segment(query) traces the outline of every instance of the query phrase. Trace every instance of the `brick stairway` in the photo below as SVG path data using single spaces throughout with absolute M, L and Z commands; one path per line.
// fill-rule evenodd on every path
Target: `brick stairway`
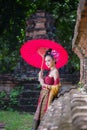
M 24 88 L 22 94 L 20 95 L 19 102 L 19 109 L 20 111 L 24 111 L 32 113 L 34 113 L 36 109 L 39 95 L 41 87 L 40 89 L 39 84 L 38 80 L 37 82 L 37 77 L 36 80 L 26 81 L 25 81 L 21 83 Z M 78 80 L 77 78 L 77 80 L 73 78 L 71 77 L 74 77 L 70 74 L 66 74 L 68 75 L 61 75 L 61 78 L 60 79 L 63 84 L 67 84 L 67 86 L 71 85 L 72 84 L 77 82 Z M 62 93 L 69 90 L 67 89 L 69 88 L 70 90 L 70 87 L 65 87 L 66 88 L 62 87 L 64 89 L 61 89 L 59 93 L 61 94 L 62 91 Z M 73 81 L 75 80 L 75 82 Z
M 2 122 L 0 122 L 0 130 L 5 130 L 4 127 L 5 129 L 5 124 Z
M 20 96 L 19 101 L 19 110 L 22 111 L 33 113 L 35 112 L 37 106 L 38 98 L 40 92 L 40 88 L 39 87 L 38 82 L 24 82 L 26 83 L 22 83 L 22 84 L 24 87 L 23 91 Z

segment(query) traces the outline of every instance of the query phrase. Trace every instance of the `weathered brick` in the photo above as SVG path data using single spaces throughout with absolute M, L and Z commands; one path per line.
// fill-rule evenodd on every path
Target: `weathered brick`
M 37 22 L 35 26 L 35 28 L 41 28 L 41 29 L 45 28 L 45 23 L 43 22 Z

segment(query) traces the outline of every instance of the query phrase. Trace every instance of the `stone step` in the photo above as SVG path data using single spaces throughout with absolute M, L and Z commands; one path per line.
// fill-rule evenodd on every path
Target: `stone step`
M 32 113 L 33 112 L 35 112 L 38 101 L 38 99 L 40 92 L 40 87 L 37 86 L 39 86 L 37 82 L 36 83 L 30 82 L 25 83 L 27 82 L 23 83 L 24 88 L 23 91 L 20 96 L 19 103 L 19 107 L 20 111 L 24 111 Z
M 1 122 L 0 123 L 0 130 L 6 130 L 4 129 L 5 127 L 5 123 Z
M 24 89 L 22 93 L 39 93 L 39 90 L 35 90 L 25 89 L 25 91 Z
M 37 105 L 38 101 L 38 98 L 22 98 L 21 100 L 20 98 L 19 104 L 24 105 Z
M 27 90 L 25 89 L 34 90 L 39 90 L 40 89 L 40 85 L 36 83 L 27 83 L 23 84 L 24 88 L 22 89 Z
M 85 109 L 87 112 L 87 103 L 86 105 L 80 106 L 76 106 L 71 110 L 75 112 L 76 110 L 80 111 L 84 111 L 85 113 Z
M 30 105 L 33 105 L 33 108 L 32 109 L 34 109 L 35 110 L 34 106 L 37 105 L 38 102 L 38 98 L 40 93 L 40 90 L 30 90 L 28 87 L 29 87 L 28 84 L 25 86 L 27 88 L 23 90 L 22 94 L 20 95 L 19 106 L 22 106 L 20 107 L 21 109 L 23 108 L 23 109 L 25 108 L 31 110 L 31 106 L 30 109 L 29 109 L 29 107 Z M 67 83 L 66 84 L 64 83 L 64 84 L 62 84 L 61 91 L 59 93 L 61 94 L 62 93 L 64 94 L 68 90 L 69 91 L 72 88 L 70 83 L 67 84 Z M 23 106 L 26 106 L 26 107 L 23 107 Z M 29 111 L 27 110 L 27 111 Z M 22 108 L 21 107 L 22 107 Z M 28 107 L 28 108 L 27 108 Z M 31 112 L 31 111 L 30 111 Z
M 38 98 L 39 92 L 37 91 L 29 91 L 31 92 L 27 91 L 29 92 L 21 92 L 23 93 L 19 96 L 22 98 L 29 98 L 33 97 Z
M 22 111 L 29 112 L 30 113 L 34 113 L 36 111 L 37 105 L 19 105 L 19 110 Z

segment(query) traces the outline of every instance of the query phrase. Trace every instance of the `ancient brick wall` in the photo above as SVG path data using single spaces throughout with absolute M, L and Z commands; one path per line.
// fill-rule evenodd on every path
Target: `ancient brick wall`
M 87 58 L 82 58 L 81 61 L 81 75 L 80 79 L 82 83 L 86 84 L 87 82 Z
M 38 99 L 40 92 L 41 87 L 40 86 L 37 80 L 33 80 L 29 81 L 22 81 L 20 82 L 23 87 L 23 90 L 21 94 L 20 95 L 19 100 L 19 104 L 18 109 L 21 111 L 29 112 L 30 113 L 34 113 L 36 110 L 37 105 L 38 101 Z
M 0 75 L 0 92 L 4 91 L 8 93 L 9 94 L 12 89 L 18 84 L 17 80 L 15 80 L 13 76 L 11 75 L 13 74 L 2 74 L 4 75 Z
M 26 22 L 26 40 L 37 39 L 41 38 L 46 39 L 51 39 L 55 40 L 54 32 L 55 33 L 54 21 L 51 15 L 48 13 L 44 11 L 38 10 L 35 14 L 31 15 L 32 16 L 28 18 Z
M 18 101 L 18 105 L 16 109 L 22 111 L 31 112 L 29 113 L 34 113 L 36 109 L 38 100 L 38 98 L 40 90 L 41 89 L 38 81 L 34 79 L 27 80 L 23 79 L 25 80 L 22 79 L 21 81 L 15 78 L 13 75 L 9 74 L 3 74 L 5 75 L 0 75 L 0 92 L 3 92 L 4 91 L 7 95 L 5 98 L 6 99 L 3 99 L 6 103 L 8 99 L 9 102 L 8 96 L 9 94 L 10 95 L 11 90 L 16 87 L 18 86 L 22 87 L 22 91 L 20 95 L 19 96 Z M 0 109 L 3 109 L 4 107 L 4 105 L 3 107 L 0 103 Z
M 51 15 L 48 13 L 44 11 L 38 10 L 40 11 L 38 11 L 34 14 L 32 14 L 28 19 L 27 17 L 26 24 L 26 34 L 25 41 L 35 39 L 51 39 L 55 40 L 54 32 L 55 33 L 54 21 Z M 22 80 L 26 79 L 24 80 L 31 78 L 36 78 L 38 77 L 38 73 L 40 69 L 36 69 L 36 68 L 28 64 L 20 57 L 19 61 L 14 71 L 14 76 L 18 79 Z

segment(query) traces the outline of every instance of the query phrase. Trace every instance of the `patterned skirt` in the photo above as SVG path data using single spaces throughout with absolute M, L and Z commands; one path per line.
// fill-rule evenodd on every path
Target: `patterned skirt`
M 43 117 L 48 108 L 48 107 L 55 97 L 57 97 L 58 92 L 60 87 L 61 87 L 61 84 L 60 83 L 56 85 L 52 85 L 51 88 L 51 90 L 47 89 L 42 89 L 40 93 L 40 97 L 39 97 L 37 109 L 34 116 L 34 120 L 38 120 L 37 121 L 39 120 L 40 122 Z
M 37 109 L 34 116 L 34 120 L 39 120 L 40 121 L 43 117 L 47 109 L 48 105 L 48 104 L 49 90 L 47 89 L 42 89 L 40 93 L 40 96 L 39 96 Z

